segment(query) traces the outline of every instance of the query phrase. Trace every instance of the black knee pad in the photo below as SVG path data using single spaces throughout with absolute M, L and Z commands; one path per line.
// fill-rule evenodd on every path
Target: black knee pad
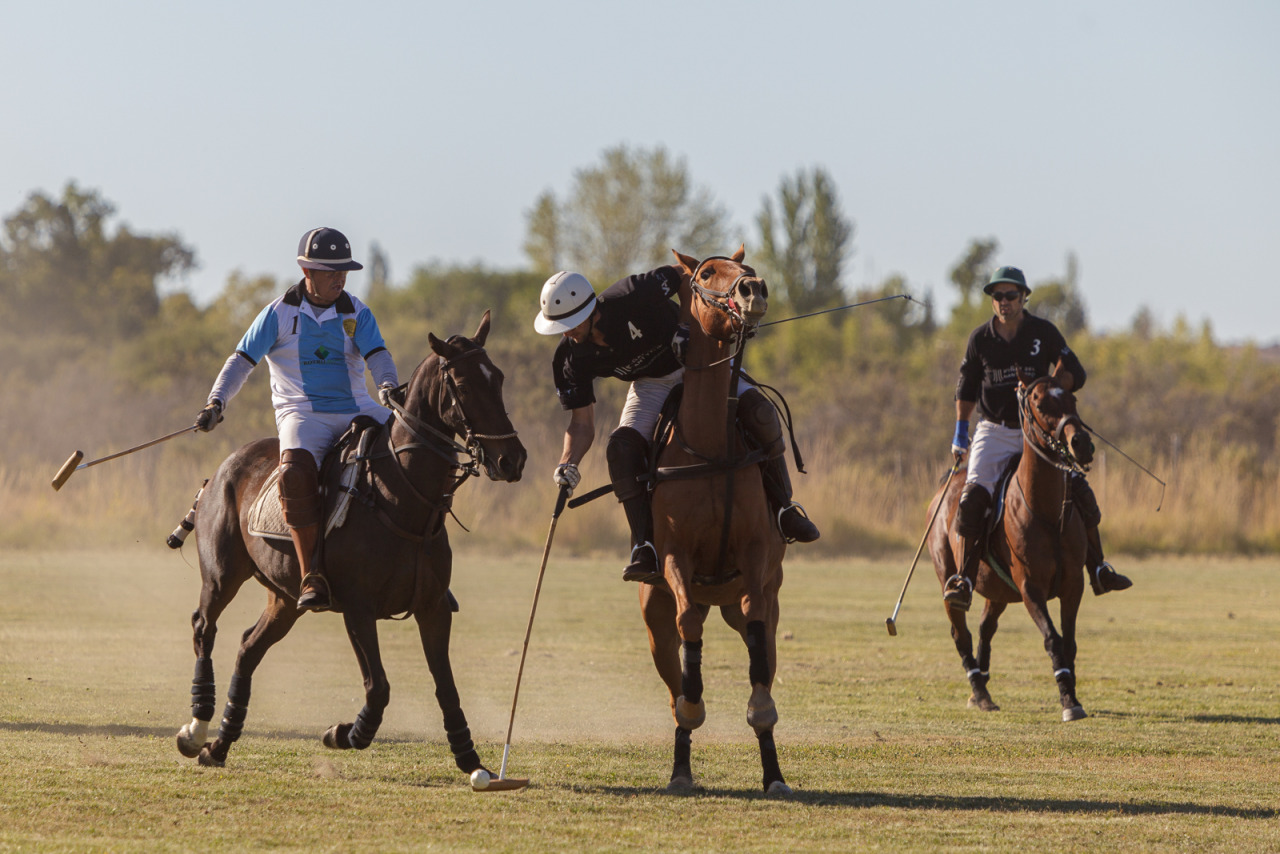
M 1101 511 L 1093 491 L 1085 477 L 1078 475 L 1074 475 L 1071 480 L 1073 498 L 1084 522 L 1087 527 L 1095 527 L 1099 525 L 1102 517 Z
M 785 452 L 786 446 L 783 436 L 781 423 L 776 408 L 762 392 L 755 388 L 751 388 L 739 397 L 738 418 L 743 426 L 767 454 L 771 458 L 782 456 Z
M 649 466 L 648 455 L 649 443 L 636 429 L 628 427 L 619 427 L 610 435 L 606 450 L 609 471 L 615 494 L 620 502 L 643 494 L 645 487 L 636 479 L 641 475 L 646 474 Z
M 975 483 L 965 485 L 960 501 L 956 521 L 956 530 L 961 536 L 971 539 L 982 535 L 986 516 L 992 501 L 990 493 L 983 487 Z

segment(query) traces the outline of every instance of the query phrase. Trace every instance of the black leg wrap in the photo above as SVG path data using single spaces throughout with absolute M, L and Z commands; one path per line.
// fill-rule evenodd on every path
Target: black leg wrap
M 701 669 L 703 641 L 683 642 L 682 647 L 682 673 L 681 690 L 686 701 L 695 704 L 701 702 L 703 690 L 703 683 Z
M 672 779 L 682 776 L 692 780 L 691 763 L 691 731 L 682 727 L 677 727 L 675 731 L 674 743 Z
M 235 674 L 231 679 L 227 703 L 225 707 L 218 737 L 219 741 L 229 744 L 237 740 L 241 736 L 247 711 L 251 688 L 251 677 L 245 677 Z
M 192 717 L 201 721 L 212 721 L 216 708 L 216 687 L 214 678 L 213 661 L 209 658 L 197 658 L 191 692 L 192 698 Z
M 449 731 L 446 734 L 455 762 L 459 769 L 469 773 L 482 765 L 476 752 L 469 728 L 465 724 L 461 729 Z
M 365 705 L 357 717 L 348 736 L 352 748 L 363 750 L 368 747 L 372 741 L 382 721 L 383 714 L 381 710 L 376 711 Z
M 759 733 L 757 736 L 763 772 L 762 787 L 766 792 L 774 781 L 784 781 L 778 761 L 777 752 L 772 729 Z
M 746 629 L 746 643 L 749 654 L 749 676 L 752 684 L 770 685 L 764 622 L 759 620 L 748 622 Z

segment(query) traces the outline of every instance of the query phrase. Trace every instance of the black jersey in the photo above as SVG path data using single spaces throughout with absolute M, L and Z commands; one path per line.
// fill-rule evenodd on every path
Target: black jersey
M 610 286 L 599 296 L 599 315 L 596 324 L 606 342 L 603 347 L 588 341 L 578 343 L 564 336 L 552 357 L 554 381 L 562 407 L 568 411 L 595 403 L 593 382 L 596 377 L 614 376 L 629 382 L 644 377 L 662 377 L 682 367 L 671 350 L 671 342 L 678 323 L 679 307 L 670 297 L 678 294 L 682 274 L 674 266 L 664 266 L 652 271 L 627 277 Z
M 1025 312 L 1014 339 L 1007 341 L 996 331 L 994 318 L 973 331 L 969 338 L 957 385 L 956 400 L 978 403 L 978 412 L 986 419 L 1011 427 L 1020 426 L 1016 392 L 1018 381 L 1017 368 L 1030 372 L 1036 377 L 1047 375 L 1060 358 L 1075 380 L 1075 390 L 1083 387 L 1086 377 L 1085 370 L 1057 328 L 1047 320 Z

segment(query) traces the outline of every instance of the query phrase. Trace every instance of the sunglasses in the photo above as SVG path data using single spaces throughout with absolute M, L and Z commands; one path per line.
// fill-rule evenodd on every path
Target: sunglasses
M 1017 290 L 1011 291 L 1003 291 L 993 292 L 991 295 L 993 300 L 1000 302 L 1005 301 L 1013 301 L 1017 299 L 1021 296 L 1021 291 Z

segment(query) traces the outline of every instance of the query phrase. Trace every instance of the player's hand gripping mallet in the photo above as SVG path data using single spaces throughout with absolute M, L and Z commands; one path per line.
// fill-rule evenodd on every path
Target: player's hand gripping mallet
M 51 485 L 55 491 L 59 490 L 75 471 L 91 467 L 153 446 L 176 437 L 200 429 L 193 425 L 129 449 L 85 463 L 81 463 L 85 453 L 78 450 L 67 460 L 54 477 Z
M 940 496 L 938 504 L 930 518 L 928 525 L 911 565 L 901 592 L 894 609 L 892 616 L 886 619 L 886 627 L 890 636 L 897 636 L 896 619 L 904 599 L 906 591 L 935 520 L 938 513 L 945 502 L 944 497 Z M 946 477 L 948 483 L 959 467 L 963 457 L 957 457 Z
M 519 666 L 499 775 L 497 779 L 488 779 L 482 769 L 472 774 L 473 791 L 499 791 L 525 788 L 530 783 L 529 779 L 514 778 L 510 779 L 506 778 L 506 773 L 520 685 L 541 588 L 557 523 L 569 497 L 570 489 L 567 485 L 562 485 L 558 494 L 538 574 Z M 482 779 L 477 780 L 477 775 L 483 775 Z

